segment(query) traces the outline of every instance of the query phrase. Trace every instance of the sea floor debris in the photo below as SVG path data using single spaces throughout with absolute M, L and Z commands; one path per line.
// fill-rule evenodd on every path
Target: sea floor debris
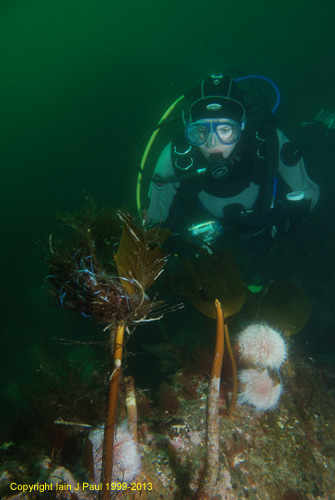
M 335 366 L 319 364 L 299 353 L 293 353 L 294 349 L 282 370 L 284 391 L 279 404 L 274 410 L 258 412 L 248 405 L 238 405 L 234 415 L 229 416 L 225 399 L 230 397 L 229 386 L 223 388 L 219 421 L 220 431 L 220 470 L 213 500 L 287 500 L 291 499 L 332 500 L 335 496 Z M 186 375 L 179 371 L 169 382 L 170 388 L 180 403 L 174 407 L 167 404 L 165 410 L 152 403 L 146 394 L 138 391 L 138 438 L 142 461 L 142 472 L 127 490 L 113 493 L 111 498 L 163 500 L 194 500 L 200 483 L 204 466 L 206 435 L 205 431 L 208 382 L 202 375 Z M 36 464 L 21 463 L 15 456 L 15 443 L 3 443 L 1 447 L 2 464 L 0 474 L 1 498 L 8 500 L 62 499 L 96 500 L 99 494 L 78 464 L 52 464 L 51 458 L 38 461 L 38 446 L 34 444 Z M 18 489 L 19 485 L 28 484 L 33 485 L 38 483 L 54 484 L 54 490 L 41 492 L 37 490 L 24 492 Z M 65 484 L 73 485 L 71 490 L 60 489 Z

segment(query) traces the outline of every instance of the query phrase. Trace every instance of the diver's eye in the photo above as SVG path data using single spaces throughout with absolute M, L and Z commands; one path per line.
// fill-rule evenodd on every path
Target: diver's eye
M 198 126 L 197 129 L 197 134 L 200 140 L 205 140 L 208 134 L 208 129 L 206 127 L 202 126 Z
M 217 134 L 222 141 L 228 141 L 232 139 L 234 134 L 233 129 L 231 126 L 224 125 L 222 126 L 218 126 L 216 129 Z

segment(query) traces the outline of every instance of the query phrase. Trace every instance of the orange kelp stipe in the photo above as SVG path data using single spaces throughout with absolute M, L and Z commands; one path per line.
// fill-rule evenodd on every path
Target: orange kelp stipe
M 102 482 L 103 486 L 102 493 L 102 500 L 110 500 L 110 492 L 106 486 L 107 483 L 111 483 L 113 466 L 113 452 L 114 438 L 115 422 L 117 403 L 121 366 L 125 325 L 123 321 L 118 324 L 115 338 L 114 351 L 114 370 L 111 376 L 108 401 L 108 408 L 104 436 L 103 468 L 102 476 Z
M 230 415 L 235 412 L 236 407 L 238 387 L 237 371 L 237 367 L 230 340 L 229 332 L 227 324 L 225 324 L 224 317 L 220 301 L 216 299 L 215 302 L 217 321 L 217 329 L 215 351 L 211 374 L 211 378 L 216 377 L 220 378 L 221 374 L 222 365 L 224 350 L 224 342 L 226 342 L 229 355 L 232 367 L 233 377 L 233 388 L 232 399 L 231 404 L 229 410 Z
M 223 314 L 220 301 L 216 299 L 215 302 L 217 320 L 216 341 L 214 357 L 211 373 L 211 378 L 216 377 L 220 378 L 221 374 L 223 356 L 224 352 L 224 321 Z
M 223 314 L 220 302 L 216 298 L 215 303 L 217 318 L 217 323 L 216 342 L 214 355 L 208 392 L 207 409 L 207 422 L 206 463 L 205 468 L 201 483 L 196 496 L 197 500 L 206 500 L 212 498 L 214 489 L 216 484 L 219 470 L 219 452 L 220 448 L 219 431 L 219 421 L 218 417 L 219 405 L 220 380 L 224 348 L 224 329 Z
M 230 415 L 235 412 L 237 399 L 238 386 L 237 367 L 235 358 L 230 341 L 228 326 L 225 323 L 224 327 L 225 333 L 225 337 L 228 351 L 231 362 L 233 374 L 233 388 L 232 399 L 229 410 Z

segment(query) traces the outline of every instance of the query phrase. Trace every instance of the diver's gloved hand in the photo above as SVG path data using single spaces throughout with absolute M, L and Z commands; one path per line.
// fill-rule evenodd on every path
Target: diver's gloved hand
M 196 244 L 196 241 L 190 241 L 179 234 L 173 234 L 166 239 L 163 245 L 163 249 L 166 250 L 169 255 L 176 255 L 184 257 L 191 260 L 198 258 L 199 252 L 199 245 Z
M 253 217 L 249 219 L 249 223 L 245 225 L 245 229 L 239 237 L 241 246 L 255 256 L 264 254 L 272 248 L 278 236 L 286 232 L 288 227 L 288 216 L 285 204 L 280 202 L 275 204 L 274 208 L 270 210 L 265 214 Z
M 308 218 L 311 200 L 306 200 L 302 191 L 296 191 L 287 194 L 285 202 L 277 202 L 273 208 L 268 213 L 257 218 L 254 225 L 250 225 L 248 229 L 241 234 L 240 239 L 241 245 L 254 255 L 260 255 L 269 251 L 275 243 L 277 237 L 285 233 L 292 233 L 304 221 Z
M 277 234 L 277 230 L 276 226 L 269 226 L 258 227 L 254 229 L 244 233 L 240 237 L 240 241 L 241 247 L 248 251 L 250 253 L 255 256 L 261 255 L 269 251 L 273 246 L 275 242 Z

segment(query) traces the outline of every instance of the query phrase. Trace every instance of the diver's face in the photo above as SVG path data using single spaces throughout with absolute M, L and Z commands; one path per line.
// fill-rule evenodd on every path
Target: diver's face
M 224 158 L 228 158 L 235 148 L 241 134 L 241 124 L 229 119 L 202 119 L 187 125 L 186 130 L 186 136 L 190 143 L 198 146 L 204 156 L 208 159 L 211 154 L 217 153 L 221 153 Z

